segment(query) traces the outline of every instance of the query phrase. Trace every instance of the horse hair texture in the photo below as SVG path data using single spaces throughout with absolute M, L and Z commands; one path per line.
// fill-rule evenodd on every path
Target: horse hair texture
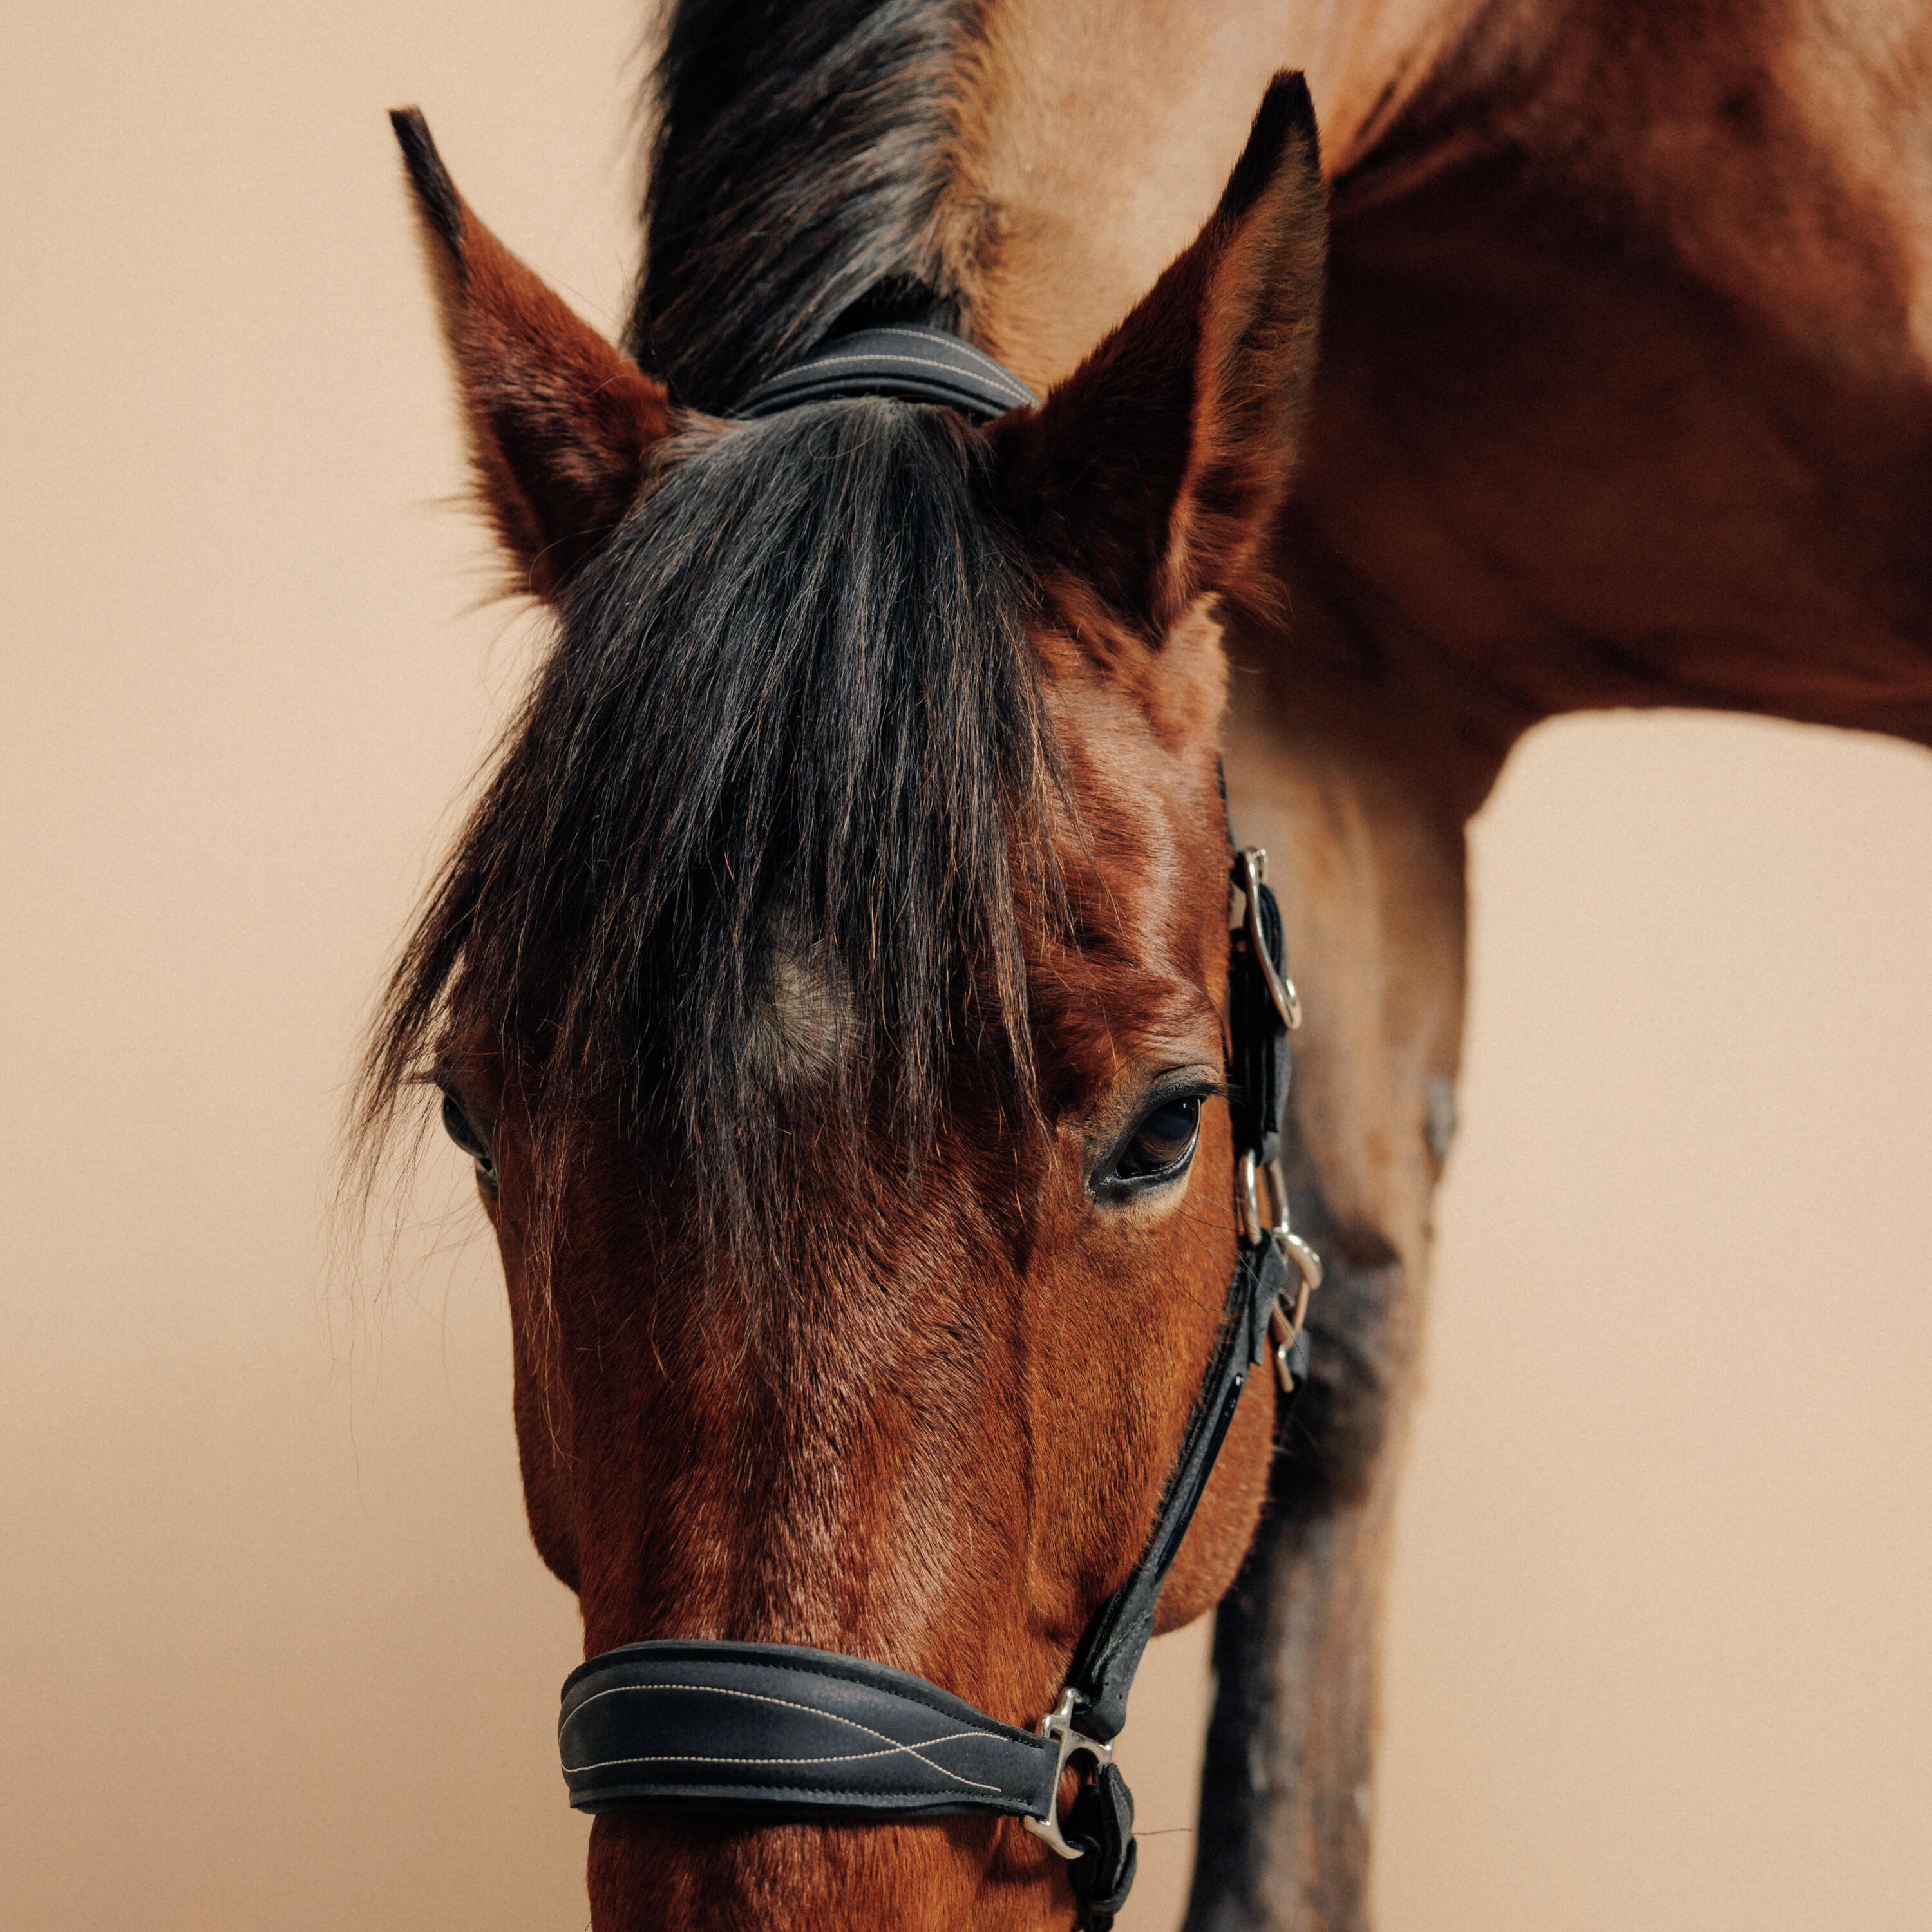
M 1051 874 L 1042 805 L 1065 798 L 1022 619 L 1028 590 L 978 440 L 947 412 L 868 400 L 817 406 L 758 424 L 718 422 L 738 398 L 844 322 L 957 320 L 932 236 L 956 113 L 950 92 L 980 27 L 980 0 L 682 0 L 653 77 L 659 107 L 630 351 L 680 405 L 682 429 L 655 454 L 645 493 L 560 599 L 560 637 L 393 974 L 358 1086 L 358 1144 L 373 1157 L 406 1087 L 446 1031 L 495 1024 L 537 1120 L 568 1123 L 596 1095 L 675 1138 L 728 1232 L 772 1176 L 773 1094 L 760 1084 L 756 1030 L 770 1016 L 773 960 L 803 958 L 836 988 L 850 1037 L 820 1103 L 847 1120 L 884 1098 L 896 1142 L 916 1161 L 934 1130 L 962 1027 L 993 1075 L 1001 1108 L 1034 1109 L 1018 901 Z M 541 1196 L 562 1189 L 562 1144 L 535 1154 Z
M 802 1103 L 773 1094 L 760 1070 L 757 1029 L 769 1024 L 774 960 L 819 961 L 843 993 L 849 1050 L 807 1102 L 808 1126 L 886 1119 L 914 1168 L 943 1109 L 949 1061 L 962 1030 L 1023 1119 L 1033 1108 L 1021 916 L 1054 796 L 1055 760 L 1023 620 L 1024 578 L 994 507 L 982 445 L 950 411 L 860 399 L 803 407 L 764 422 L 691 427 L 617 534 L 568 589 L 560 640 L 399 964 L 364 1073 L 362 1119 L 373 1136 L 446 1027 L 496 1026 L 537 1120 L 565 1121 L 604 1097 L 688 1160 L 727 1236 L 772 1178 L 775 1117 Z M 537 1163 L 561 1187 L 560 1154 Z
M 935 229 L 959 111 L 952 94 L 981 28 L 980 0 L 684 0 L 671 22 L 654 80 L 659 115 L 645 212 L 646 250 L 628 346 L 641 364 L 667 381 L 675 400 L 718 413 L 809 351 L 837 326 L 908 320 L 956 328 L 964 298 L 943 265 Z

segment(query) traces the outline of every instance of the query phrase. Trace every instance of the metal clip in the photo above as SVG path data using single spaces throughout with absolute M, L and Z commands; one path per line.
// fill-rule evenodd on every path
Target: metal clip
M 1259 888 L 1266 878 L 1267 854 L 1262 848 L 1244 848 L 1237 860 L 1237 883 L 1244 897 L 1244 927 L 1250 952 L 1259 966 L 1270 1000 L 1283 1025 L 1291 1030 L 1299 1027 L 1301 1016 L 1298 992 L 1292 980 L 1277 971 L 1262 928 L 1259 910 Z
M 1067 1688 L 1054 1712 L 1040 1720 L 1038 1733 L 1057 1742 L 1058 1750 L 1048 1813 L 1043 1819 L 1025 1816 L 1020 1822 L 1066 1860 L 1072 1861 L 1084 1855 L 1088 1846 L 1070 1844 L 1060 1832 L 1058 1816 L 1058 1796 L 1060 1778 L 1071 1757 L 1084 1753 L 1101 1766 L 1113 1763 L 1113 1748 L 1072 1729 L 1072 1720 L 1077 1702 L 1075 1690 Z
M 1258 1162 L 1252 1150 L 1243 1152 L 1238 1167 L 1237 1204 L 1244 1243 L 1250 1248 L 1258 1246 L 1270 1230 L 1262 1220 L 1258 1195 Z
M 1299 1279 L 1292 1308 L 1286 1307 L 1282 1297 L 1278 1294 L 1269 1320 L 1278 1384 L 1284 1394 L 1293 1394 L 1296 1385 L 1292 1363 L 1293 1351 L 1301 1335 L 1312 1292 L 1322 1284 L 1322 1268 L 1319 1256 L 1310 1244 L 1286 1228 L 1270 1231 L 1288 1257 L 1295 1263 Z
M 1265 1164 L 1274 1216 L 1272 1222 L 1263 1223 L 1258 1184 L 1264 1167 L 1251 1150 L 1242 1154 L 1239 1169 L 1238 1204 L 1244 1238 L 1250 1247 L 1258 1246 L 1264 1239 L 1272 1240 L 1296 1268 L 1299 1282 L 1292 1306 L 1278 1295 L 1269 1318 L 1277 1378 L 1283 1394 L 1292 1393 L 1294 1386 L 1290 1358 L 1306 1319 L 1310 1298 L 1323 1280 L 1323 1266 L 1318 1252 L 1291 1228 L 1285 1182 L 1277 1161 Z

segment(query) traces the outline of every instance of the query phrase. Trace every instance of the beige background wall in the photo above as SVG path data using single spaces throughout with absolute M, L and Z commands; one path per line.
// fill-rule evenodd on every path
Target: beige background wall
M 577 1927 L 582 1830 L 562 1806 L 550 1741 L 556 1685 L 579 1653 L 572 1603 L 528 1549 L 516 1486 L 502 1293 L 454 1158 L 436 1145 L 387 1288 L 331 1275 L 322 1177 L 358 1022 L 461 796 L 530 662 L 532 627 L 492 606 L 474 532 L 442 504 L 460 477 L 452 416 L 381 110 L 419 98 L 473 201 L 596 319 L 614 320 L 629 276 L 631 5 L 260 8 L 200 0 L 172 9 L 13 8 L 0 65 L 4 584 L 0 666 L 0 1924 L 94 1928 Z M 1384 1932 L 1799 1932 L 1826 1924 L 1902 1932 L 1932 1919 L 1932 758 L 1892 745 L 1754 723 L 1676 718 L 1568 722 L 1526 743 L 1475 830 L 1475 989 L 1460 1142 L 1443 1195 L 1430 1392 L 1416 1430 L 1392 1613 L 1377 1882 Z M 1174 1922 L 1202 1646 L 1170 1639 L 1136 1725 L 1147 1850 L 1138 1932 Z

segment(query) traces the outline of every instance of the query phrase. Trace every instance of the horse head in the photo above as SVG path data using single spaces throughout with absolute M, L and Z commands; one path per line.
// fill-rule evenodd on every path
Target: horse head
M 1238 1240 L 1228 1083 L 1228 842 L 1216 763 L 1226 686 L 1216 602 L 1264 595 L 1256 558 L 1292 461 L 1322 292 L 1322 207 L 1312 113 L 1298 78 L 1274 86 L 1215 214 L 1130 316 L 1044 400 L 982 424 L 947 407 L 860 396 L 748 418 L 698 407 L 594 332 L 490 235 L 455 192 L 418 118 L 399 120 L 484 503 L 519 586 L 555 613 L 555 645 L 399 965 L 364 1076 L 365 1121 L 377 1130 L 427 1072 L 497 1235 L 514 1318 L 515 1418 L 531 1530 L 544 1560 L 580 1597 L 588 1654 L 665 1637 L 806 1645 L 908 1671 L 1018 1726 L 1050 1709 L 1089 1617 L 1140 1557 L 1222 1329 Z M 596 1926 L 1064 1924 L 1073 1910 L 1060 1860 L 1014 1821 L 970 1815 L 870 1827 L 641 1810 L 596 1820 L 590 1874 Z M 1202 1614 L 1232 1580 L 1258 1511 L 1271 1440 L 1271 1385 L 1253 1376 L 1160 1602 L 1163 1628 Z

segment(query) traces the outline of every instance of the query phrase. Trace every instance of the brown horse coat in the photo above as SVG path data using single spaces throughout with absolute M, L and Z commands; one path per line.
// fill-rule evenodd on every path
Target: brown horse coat
M 373 1074 L 375 1112 L 436 1034 L 440 1073 L 484 1152 L 518 1328 L 518 1426 L 538 1546 L 584 1598 L 589 1650 L 648 1634 L 764 1636 L 856 1649 L 926 1672 L 1016 1721 L 1038 1714 L 1089 1608 L 1132 1558 L 1198 1381 L 1230 1246 L 1225 1124 L 1208 1105 L 1191 1191 L 1136 1219 L 1090 1212 L 1094 1163 L 1131 1127 L 1153 1077 L 1218 1069 L 1224 858 L 1212 775 L 1228 670 L 1228 782 L 1237 822 L 1273 853 L 1310 1020 L 1294 1111 L 1295 1216 L 1328 1256 L 1310 1406 L 1273 1466 L 1273 1507 L 1224 1622 L 1195 1922 L 1317 1928 L 1362 1922 L 1377 1609 L 1401 1412 L 1414 1382 L 1432 1190 L 1444 1150 L 1462 1007 L 1463 822 L 1528 724 L 1580 706 L 1694 704 L 1932 736 L 1925 490 L 1932 464 L 1922 165 L 1932 33 L 1918 12 L 1730 4 L 1132 6 L 1087 0 L 803 8 L 773 21 L 680 10 L 670 38 L 634 360 L 599 341 L 483 230 L 418 146 L 414 169 L 486 501 L 523 584 L 563 610 L 566 645 L 638 506 L 731 448 L 730 399 L 867 302 L 922 302 L 1050 394 L 1041 411 L 904 460 L 962 485 L 1016 550 L 1050 782 L 1030 795 L 1045 856 L 1015 864 L 1026 1016 L 1011 1092 L 951 1058 L 910 1222 L 886 1100 L 849 1091 L 838 1132 L 790 1137 L 759 1173 L 794 1299 L 740 1306 L 674 1160 L 658 1192 L 637 1184 L 640 1152 L 676 1138 L 663 1100 L 560 1079 L 550 1046 L 597 1005 L 508 1018 L 537 931 L 484 944 L 503 856 L 482 820 L 408 960 Z M 985 1822 L 860 1833 L 600 1820 L 591 1877 L 598 1924 L 1064 1923 L 1070 1906 L 1038 1847 Z M 1170 1622 L 1212 1603 L 1242 1558 L 1268 1470 L 1268 1416 L 1255 1397 L 1174 1581 Z M 1306 131 L 1241 152 L 1252 104 L 1281 67 L 1306 69 L 1323 120 L 1331 233 L 1327 292 Z M 836 1015 L 872 968 L 848 944 L 778 946 L 777 981 Z M 1022 1010 L 992 947 L 957 998 L 956 1028 Z M 795 998 L 746 996 L 817 1067 Z M 820 451 L 832 480 L 872 460 L 844 443 Z

